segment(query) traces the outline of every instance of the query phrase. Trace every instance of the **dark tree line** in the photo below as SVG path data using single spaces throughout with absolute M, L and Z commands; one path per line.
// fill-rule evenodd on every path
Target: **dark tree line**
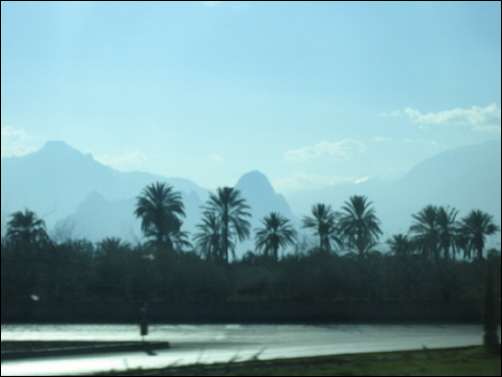
M 380 223 L 371 202 L 364 196 L 353 196 L 337 211 L 322 203 L 312 206 L 312 215 L 303 217 L 302 226 L 319 239 L 315 245 L 299 241 L 297 233 L 288 219 L 277 213 L 271 213 L 262 220 L 262 226 L 255 230 L 255 251 L 248 251 L 239 261 L 235 256 L 235 245 L 251 235 L 249 207 L 239 191 L 228 187 L 221 188 L 211 195 L 204 207 L 203 217 L 191 244 L 188 232 L 183 231 L 184 208 L 180 194 L 165 184 L 156 183 L 146 187 L 138 197 L 134 215 L 140 219 L 145 242 L 133 245 L 116 238 L 106 238 L 95 244 L 85 240 L 52 241 L 46 233 L 44 222 L 29 210 L 12 214 L 2 241 L 1 266 L 1 302 L 141 301 L 146 298 L 157 301 L 342 300 L 450 300 L 481 299 L 484 287 L 484 266 L 483 257 L 485 237 L 500 231 L 488 214 L 475 209 L 461 220 L 457 220 L 458 210 L 430 205 L 413 216 L 409 234 L 394 236 L 386 242 L 391 252 L 383 253 L 379 249 Z M 500 252 L 494 256 L 495 295 L 500 299 Z M 293 245 L 296 252 L 285 254 L 281 259 L 279 251 Z

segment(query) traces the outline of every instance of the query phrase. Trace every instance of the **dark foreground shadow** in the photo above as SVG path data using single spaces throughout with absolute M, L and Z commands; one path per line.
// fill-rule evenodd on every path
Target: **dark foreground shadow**
M 106 353 L 113 353 L 128 352 L 143 351 L 150 356 L 157 356 L 155 350 L 171 348 L 169 342 L 63 342 L 34 342 L 2 342 L 1 361 L 25 359 L 44 358 L 55 356 L 80 355 Z

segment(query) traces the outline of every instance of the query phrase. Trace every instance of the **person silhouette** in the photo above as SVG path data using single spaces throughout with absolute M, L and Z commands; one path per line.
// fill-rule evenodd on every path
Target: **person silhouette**
M 144 301 L 143 301 L 140 307 L 140 312 L 141 316 L 140 321 L 140 334 L 142 337 L 142 341 L 144 341 L 144 336 L 148 335 L 148 301 L 146 300 Z

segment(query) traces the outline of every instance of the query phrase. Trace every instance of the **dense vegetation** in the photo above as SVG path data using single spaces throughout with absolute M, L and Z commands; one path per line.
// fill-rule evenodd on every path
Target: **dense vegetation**
M 164 184 L 158 183 L 146 187 L 138 197 L 134 215 L 140 218 L 145 239 L 143 243 L 132 245 L 117 238 L 106 238 L 94 244 L 84 239 L 68 239 L 56 242 L 47 235 L 44 222 L 29 210 L 11 214 L 1 246 L 1 303 L 40 301 L 51 302 L 141 301 L 147 299 L 154 301 L 172 301 L 359 300 L 480 300 L 485 290 L 485 238 L 499 231 L 488 214 L 475 209 L 461 220 L 457 220 L 458 210 L 429 205 L 413 216 L 409 233 L 396 235 L 384 243 L 378 243 L 382 233 L 376 211 L 365 196 L 352 196 L 338 212 L 322 202 L 313 206 L 311 216 L 304 216 L 303 227 L 311 231 L 317 240 L 313 245 L 306 240 L 298 240 L 297 233 L 288 219 L 277 213 L 271 213 L 262 220 L 262 227 L 254 230 L 255 251 L 248 251 L 240 260 L 234 257 L 236 244 L 251 235 L 249 206 L 238 190 L 226 187 L 211 195 L 204 208 L 203 216 L 191 243 L 189 233 L 182 230 L 184 209 L 180 194 Z M 500 252 L 492 251 L 492 272 L 496 297 L 500 298 Z M 293 248 L 281 258 L 279 251 Z

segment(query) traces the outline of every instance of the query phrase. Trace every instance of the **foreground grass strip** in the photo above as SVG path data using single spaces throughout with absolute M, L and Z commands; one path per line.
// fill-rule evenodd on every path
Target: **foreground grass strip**
M 375 376 L 379 375 L 396 376 L 400 375 L 419 376 L 501 376 L 501 361 L 500 356 L 488 355 L 482 346 L 472 347 L 441 349 L 426 349 L 415 351 L 357 354 L 292 359 L 253 361 L 234 363 L 203 365 L 202 364 L 182 367 L 169 367 L 160 369 L 146 370 L 138 369 L 119 373 L 111 372 L 98 375 L 138 375 L 161 376 Z

